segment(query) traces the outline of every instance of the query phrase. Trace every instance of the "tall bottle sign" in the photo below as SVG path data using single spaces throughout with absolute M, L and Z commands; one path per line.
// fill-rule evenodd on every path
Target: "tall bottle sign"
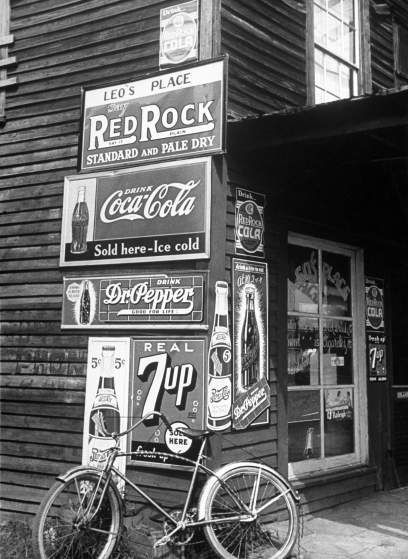
M 207 426 L 210 430 L 219 431 L 226 429 L 231 426 L 232 380 L 231 339 L 229 330 L 228 311 L 228 283 L 219 280 L 215 285 L 215 308 L 214 321 L 209 350 L 208 367 L 207 421 Z
M 268 379 L 268 276 L 266 263 L 233 258 L 232 263 L 232 303 L 234 362 L 233 384 L 232 427 L 237 430 L 246 429 L 251 426 L 269 424 L 270 390 Z
M 76 203 L 72 215 L 72 240 L 70 250 L 71 254 L 81 254 L 86 252 L 87 248 L 87 235 L 89 219 L 89 213 L 86 201 L 86 190 L 85 186 L 80 186 L 78 190 L 77 202 Z
M 106 450 L 114 445 L 114 440 L 109 435 L 113 432 L 119 432 L 127 429 L 130 344 L 130 338 L 89 338 L 86 388 L 82 463 L 99 467 L 103 467 L 106 457 Z M 125 459 L 119 458 L 119 468 L 123 473 L 125 470 Z M 125 452 L 127 448 L 126 437 L 120 440 L 121 449 Z

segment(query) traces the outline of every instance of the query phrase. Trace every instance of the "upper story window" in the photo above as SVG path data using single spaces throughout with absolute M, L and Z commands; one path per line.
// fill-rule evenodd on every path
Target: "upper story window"
M 313 0 L 314 41 L 314 87 L 315 103 L 321 103 L 350 97 L 358 93 L 359 53 L 358 10 L 358 0 Z

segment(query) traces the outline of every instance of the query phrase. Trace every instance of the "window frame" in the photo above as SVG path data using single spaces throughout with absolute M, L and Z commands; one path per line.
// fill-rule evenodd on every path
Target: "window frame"
M 370 26 L 370 0 L 355 0 L 356 28 L 356 43 L 357 60 L 358 64 L 354 65 L 344 61 L 347 66 L 357 67 L 357 84 L 356 91 L 349 97 L 365 94 L 370 94 L 372 90 L 371 59 Z M 307 105 L 316 105 L 315 86 L 315 52 L 316 44 L 314 38 L 314 10 L 315 0 L 311 0 L 306 3 L 306 65 L 307 87 Z M 342 59 L 333 52 L 333 56 L 337 61 Z
M 313 475 L 356 466 L 368 463 L 368 428 L 366 356 L 365 333 L 364 278 L 364 253 L 362 249 L 348 245 L 322 239 L 289 232 L 288 237 L 288 245 L 292 244 L 351 257 L 352 287 L 351 294 L 352 300 L 353 350 L 354 392 L 354 431 L 355 449 L 353 453 L 320 459 L 305 460 L 292 463 L 288 461 L 288 474 L 290 479 L 303 478 L 308 475 Z M 304 390 L 319 389 L 321 401 L 325 389 L 322 383 L 317 386 L 305 387 Z M 286 316 L 302 315 L 316 318 L 317 314 L 291 313 L 287 307 Z M 299 386 L 291 387 L 287 386 L 287 391 L 298 390 Z M 321 413 L 325 412 L 321 403 Z M 321 346 L 320 352 L 324 351 Z

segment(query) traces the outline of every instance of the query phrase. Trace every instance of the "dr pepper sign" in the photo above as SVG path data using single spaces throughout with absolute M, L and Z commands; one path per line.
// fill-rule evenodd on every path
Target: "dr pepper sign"
M 82 110 L 82 148 L 80 154 L 79 169 L 85 171 L 99 170 L 129 166 L 167 159 L 178 159 L 182 157 L 221 153 L 224 147 L 225 87 L 225 58 L 210 62 L 198 64 L 175 71 L 166 71 L 133 81 L 84 91 Z

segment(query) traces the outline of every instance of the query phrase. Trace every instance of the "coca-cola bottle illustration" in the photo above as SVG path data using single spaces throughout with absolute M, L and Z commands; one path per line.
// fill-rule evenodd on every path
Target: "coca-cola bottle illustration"
M 91 300 L 89 288 L 89 281 L 85 280 L 81 295 L 79 311 L 79 323 L 83 325 L 89 324 L 90 320 L 91 304 Z
M 87 248 L 87 234 L 89 218 L 89 214 L 87 204 L 85 198 L 86 194 L 86 190 L 85 186 L 81 186 L 78 191 L 77 201 L 72 216 L 72 240 L 70 248 L 71 253 L 76 254 L 80 254 L 86 252 Z
M 214 321 L 209 350 L 208 369 L 207 425 L 210 430 L 223 430 L 228 428 L 231 424 L 232 386 L 231 379 L 232 375 L 231 366 L 231 340 L 229 331 L 228 316 L 228 283 L 219 280 L 215 285 L 215 310 Z
M 254 384 L 260 379 L 260 354 L 259 333 L 255 313 L 255 289 L 252 285 L 245 288 L 246 304 L 244 319 L 241 335 L 241 381 L 243 389 L 247 389 Z
M 113 432 L 120 432 L 120 417 L 114 379 L 114 362 L 115 346 L 102 346 L 102 363 L 97 392 L 91 409 L 89 425 L 89 461 L 91 464 L 103 461 L 104 457 L 104 451 L 112 445 L 113 441 L 109 435 Z

